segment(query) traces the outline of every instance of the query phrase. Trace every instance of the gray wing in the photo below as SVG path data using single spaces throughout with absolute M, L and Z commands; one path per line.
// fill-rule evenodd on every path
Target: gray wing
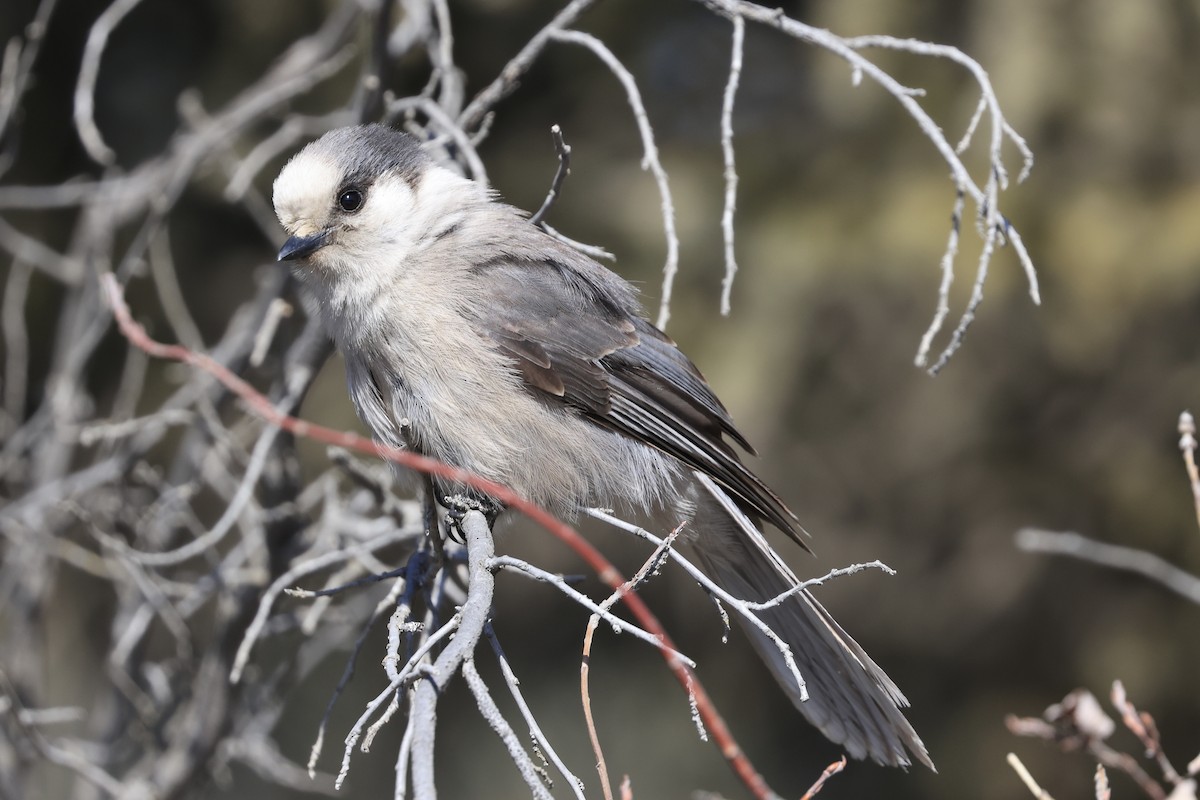
M 515 363 L 530 390 L 550 400 L 560 400 L 597 423 L 663 451 L 713 479 L 755 515 L 766 519 L 804 546 L 795 517 L 772 490 L 743 465 L 725 437 L 754 452 L 698 370 L 666 335 L 642 317 L 633 290 L 621 278 L 570 250 L 542 260 L 509 256 L 476 266 L 476 271 L 487 272 L 490 302 L 474 320 Z

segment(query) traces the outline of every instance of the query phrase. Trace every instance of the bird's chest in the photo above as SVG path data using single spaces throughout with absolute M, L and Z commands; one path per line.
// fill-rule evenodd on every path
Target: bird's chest
M 422 452 L 447 462 L 465 466 L 478 460 L 481 441 L 499 445 L 512 438 L 511 404 L 504 400 L 517 392 L 512 366 L 485 337 L 478 334 L 464 318 L 433 320 L 427 315 L 400 315 L 375 340 L 366 363 L 393 423 L 403 428 L 403 436 L 409 445 Z
M 330 314 L 342 324 L 333 334 L 347 360 L 351 386 L 360 415 L 379 438 L 405 444 L 433 457 L 499 480 L 513 471 L 513 462 L 534 445 L 530 440 L 546 434 L 542 425 L 533 424 L 534 402 L 524 390 L 512 360 L 472 323 L 469 311 L 487 300 L 468 294 L 470 287 L 455 286 L 453 281 L 399 280 L 368 297 L 362 292 L 354 301 L 356 313 Z

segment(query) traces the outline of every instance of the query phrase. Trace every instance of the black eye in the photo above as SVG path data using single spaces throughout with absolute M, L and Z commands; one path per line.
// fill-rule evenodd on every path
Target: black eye
M 337 201 L 340 208 L 346 212 L 354 212 L 360 209 L 364 201 L 363 193 L 359 189 L 350 188 L 342 191 L 339 195 Z

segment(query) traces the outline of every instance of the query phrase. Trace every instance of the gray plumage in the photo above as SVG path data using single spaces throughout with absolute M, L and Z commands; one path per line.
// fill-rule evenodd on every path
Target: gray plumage
M 478 185 L 431 161 L 414 138 L 377 124 L 333 131 L 295 155 L 274 183 L 275 210 L 291 237 L 279 256 L 292 261 L 346 362 L 349 392 L 359 415 L 381 441 L 410 448 L 489 478 L 565 517 L 595 504 L 669 513 L 689 520 L 686 535 L 704 569 L 725 589 L 748 600 L 764 601 L 794 586 L 797 580 L 757 532 L 764 519 L 804 545 L 794 516 L 774 493 L 742 463 L 730 442 L 751 449 L 699 371 L 671 340 L 645 319 L 634 290 L 618 275 L 549 236 Z M 751 641 L 805 717 L 855 756 L 894 765 L 908 765 L 910 754 L 932 767 L 924 746 L 898 708 L 908 705 L 898 688 L 807 591 L 761 616 L 790 646 L 811 694 L 805 703 L 770 639 L 747 625 Z

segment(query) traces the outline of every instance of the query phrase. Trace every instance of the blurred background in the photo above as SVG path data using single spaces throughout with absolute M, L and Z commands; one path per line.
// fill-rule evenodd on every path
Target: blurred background
M 912 365 L 934 308 L 954 192 L 946 165 L 895 100 L 867 81 L 856 87 L 840 58 L 750 23 L 734 122 L 738 171 L 737 274 L 731 316 L 719 316 L 723 176 L 718 122 L 730 51 L 730 24 L 694 2 L 609 0 L 588 13 L 580 27 L 605 41 L 637 77 L 675 197 L 682 262 L 668 331 L 700 366 L 762 456 L 754 465 L 799 514 L 819 559 L 779 543 L 801 576 L 878 557 L 899 574 L 861 573 L 819 590 L 820 598 L 904 690 L 939 772 L 889 770 L 855 762 L 825 788 L 826 797 L 999 798 L 1028 796 L 1003 759 L 1013 749 L 1057 798 L 1090 797 L 1093 762 L 1007 733 L 1005 714 L 1034 715 L 1080 685 L 1105 698 L 1114 678 L 1157 720 L 1177 766 L 1200 751 L 1200 609 L 1146 580 L 1072 561 L 1017 552 L 1013 533 L 1024 525 L 1071 531 L 1152 551 L 1193 572 L 1200 568 L 1200 531 L 1177 445 L 1176 418 L 1200 400 L 1200 17 L 1195 2 L 917 0 L 830 0 L 784 4 L 788 15 L 842 35 L 889 34 L 957 46 L 987 69 L 1007 117 L 1037 155 L 1031 178 L 1001 198 L 1040 272 L 1043 306 L 1032 306 L 1018 261 L 1008 248 L 995 254 L 983 304 L 963 348 L 936 379 Z M 665 250 L 657 193 L 620 85 L 589 52 L 561 44 L 551 46 L 498 111 L 481 153 L 495 188 L 513 205 L 536 210 L 556 169 L 549 127 L 559 123 L 573 149 L 572 173 L 548 221 L 568 236 L 609 249 L 655 310 Z M 96 123 L 126 169 L 161 151 L 179 125 L 177 96 L 194 88 L 204 108 L 220 108 L 334 6 L 313 0 L 145 0 L 113 32 L 96 88 Z M 699 789 L 744 795 L 713 746 L 698 740 L 683 696 L 653 651 L 602 630 L 590 664 L 600 732 L 613 775 L 630 774 L 636 798 L 686 798 Z M 747 753 L 781 795 L 799 796 L 838 752 L 791 709 L 736 630 L 726 646 L 710 602 L 680 574 L 669 571 L 644 592 L 689 655 Z M 547 588 L 501 576 L 496 623 L 533 704 L 578 775 L 596 784 L 578 702 L 578 658 L 586 616 Z M 170 220 L 171 250 L 187 304 L 210 343 L 273 262 L 274 244 L 222 194 L 224 179 L 217 173 L 191 183 Z M 64 0 L 55 14 L 24 110 L 21 150 L 4 183 L 49 184 L 96 173 L 71 126 L 71 97 L 87 32 L 106 3 Z M 546 0 L 458 0 L 451 5 L 457 59 L 470 98 L 563 4 Z M 524 797 L 503 749 L 456 683 L 440 725 L 444 797 Z M 904 84 L 927 90 L 921 102 L 956 143 L 979 99 L 968 73 L 948 62 L 883 51 L 869 55 Z M 277 735 L 286 756 L 302 763 L 345 654 L 340 653 L 289 694 Z M 342 797 L 377 797 L 389 792 L 400 727 L 393 725 L 355 765 Z M 48 360 L 62 292 L 35 273 L 26 309 L 34 374 Z M 300 416 L 339 428 L 357 428 L 336 356 L 311 391 Z M 335 741 L 381 686 L 382 629 L 331 723 Z M 564 572 L 582 568 L 541 532 L 514 525 L 498 546 Z M 30 236 L 62 248 L 72 220 L 66 212 L 12 212 L 5 220 Z M 200 796 L 295 797 L 236 769 Z M 952 299 L 951 325 L 968 298 L 979 242 L 968 219 Z M 93 598 L 67 588 L 45 626 L 84 630 Z M 300 105 L 311 114 L 343 106 L 356 73 L 350 69 L 318 87 Z M 395 63 L 385 81 L 400 94 L 418 91 L 429 75 L 425 61 Z M 592 539 L 632 572 L 646 551 L 599 528 Z M 33 1 L 7 0 L 0 21 L 5 42 L 33 16 Z M 89 372 L 100 387 L 116 380 L 115 348 L 102 349 Z M 89 702 L 51 675 L 45 705 Z M 77 659 L 102 658 L 106 643 L 81 635 L 68 651 Z M 323 469 L 324 449 L 309 447 L 304 469 Z M 1138 796 L 1133 782 L 1115 775 L 1116 796 Z M 268 196 L 278 159 L 255 182 Z M 33 381 L 29 404 L 41 403 L 46 388 Z M 328 750 L 321 768 L 336 772 L 337 753 Z M 985 174 L 977 146 L 967 163 Z M 262 659 L 287 657 L 280 641 Z M 1013 176 L 1020 154 L 1007 148 Z

